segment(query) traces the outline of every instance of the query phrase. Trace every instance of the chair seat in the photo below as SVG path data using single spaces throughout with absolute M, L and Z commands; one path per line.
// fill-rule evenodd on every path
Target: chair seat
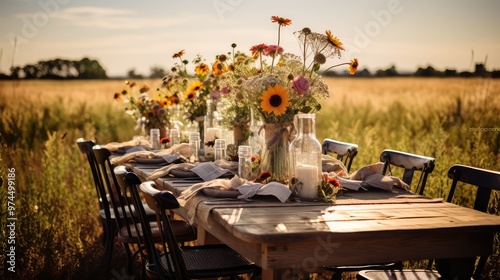
M 408 280 L 423 280 L 427 279 L 431 280 L 436 279 L 440 279 L 440 274 L 434 271 L 421 269 L 415 269 L 411 270 L 407 269 L 408 270 L 365 270 L 358 272 L 356 278 L 359 280 L 382 280 L 386 279 L 391 280 L 403 279 Z
M 231 276 L 237 274 L 243 274 L 254 273 L 260 269 L 258 267 L 250 262 L 245 258 L 229 247 L 223 244 L 217 244 L 213 245 L 209 245 L 188 247 L 183 247 L 182 256 L 185 262 L 190 278 L 201 278 L 222 277 Z M 161 263 L 164 269 L 168 271 L 167 259 L 167 255 L 161 255 Z
M 178 220 L 172 220 L 171 225 L 175 235 L 178 242 L 183 242 L 196 240 L 197 236 L 196 231 L 193 226 L 188 223 L 184 221 Z M 122 227 L 118 233 L 117 238 L 120 242 L 129 243 L 139 243 L 136 227 L 132 226 L 130 228 L 130 233 L 129 235 L 127 227 Z M 150 224 L 153 238 L 156 243 L 162 242 L 161 234 L 156 222 L 151 222 Z M 139 236 L 143 236 L 142 227 L 139 223 L 137 228 L 141 231 Z

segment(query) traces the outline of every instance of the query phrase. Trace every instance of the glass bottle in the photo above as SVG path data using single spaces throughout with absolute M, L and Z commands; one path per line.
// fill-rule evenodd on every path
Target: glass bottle
M 251 159 L 252 155 L 252 146 L 242 145 L 238 147 L 238 176 L 243 179 L 251 180 L 252 178 L 252 163 Z
M 190 162 L 197 162 L 199 161 L 200 143 L 200 137 L 199 132 L 191 132 L 189 135 L 189 142 L 190 152 L 190 156 L 189 158 Z
M 321 159 L 322 149 L 320 142 L 316 139 L 315 126 L 315 114 L 298 114 L 298 136 L 290 145 L 290 172 L 291 177 L 296 179 L 292 187 L 294 188 L 299 197 L 307 199 L 314 199 L 318 197 L 318 187 L 321 179 L 322 169 Z

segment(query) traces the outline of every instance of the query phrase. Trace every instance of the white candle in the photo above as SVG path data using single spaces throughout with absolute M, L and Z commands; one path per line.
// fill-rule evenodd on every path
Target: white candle
M 210 141 L 214 141 L 216 139 L 220 139 L 221 137 L 221 129 L 217 128 L 207 128 L 206 132 L 205 133 L 205 143 Z
M 318 197 L 318 188 L 319 182 L 318 167 L 311 165 L 304 165 L 300 166 L 296 166 L 295 171 L 295 175 L 296 179 L 302 182 L 302 187 L 298 189 L 298 193 L 301 198 L 313 199 Z

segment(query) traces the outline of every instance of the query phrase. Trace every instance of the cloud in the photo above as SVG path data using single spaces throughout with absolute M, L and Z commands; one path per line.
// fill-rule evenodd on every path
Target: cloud
M 74 7 L 65 9 L 56 15 L 57 18 L 68 21 L 73 25 L 87 28 L 91 28 L 113 30 L 135 30 L 156 27 L 166 27 L 181 24 L 193 18 L 191 17 L 161 18 L 147 17 L 142 17 L 134 11 L 125 9 L 107 8 L 87 6 L 82 6 L 80 7 Z

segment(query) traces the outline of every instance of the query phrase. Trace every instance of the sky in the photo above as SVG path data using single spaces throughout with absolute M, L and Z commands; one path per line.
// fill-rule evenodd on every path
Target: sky
M 285 51 L 300 55 L 300 48 L 294 32 L 308 26 L 313 32 L 324 33 L 327 29 L 340 39 L 346 49 L 341 58 L 328 61 L 329 65 L 358 58 L 359 68 L 374 71 L 394 66 L 399 71 L 414 71 L 419 67 L 431 66 L 439 70 L 452 69 L 459 71 L 472 71 L 475 63 L 485 63 L 487 70 L 500 69 L 500 16 L 500 1 L 494 0 L 471 1 L 459 0 L 360 0 L 356 1 L 318 0 L 295 1 L 267 0 L 156 0 L 136 1 L 114 0 L 3 0 L 0 4 L 0 72 L 7 73 L 12 65 L 21 66 L 43 60 L 58 58 L 79 60 L 85 57 L 98 60 L 109 76 L 124 76 L 131 69 L 140 74 L 149 75 L 151 67 L 156 66 L 168 69 L 174 64 L 173 54 L 185 49 L 185 58 L 191 61 L 199 54 L 210 63 L 217 54 L 230 52 L 232 42 L 237 44 L 236 50 L 248 53 L 251 46 L 262 43 L 277 44 L 277 25 L 269 19 L 274 15 L 291 19 L 292 25 L 281 28 L 281 45 Z

